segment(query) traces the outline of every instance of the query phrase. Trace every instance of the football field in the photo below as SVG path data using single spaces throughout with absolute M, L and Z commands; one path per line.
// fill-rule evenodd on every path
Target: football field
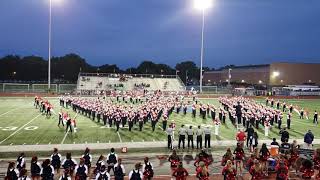
M 129 143 L 148 141 L 166 141 L 166 134 L 162 129 L 161 119 L 157 126 L 155 132 L 152 132 L 150 122 L 144 125 L 142 132 L 138 131 L 138 125 L 134 125 L 133 131 L 129 132 L 128 127 L 120 128 L 119 132 L 116 132 L 115 127 L 110 127 L 103 126 L 102 122 L 98 123 L 97 119 L 94 121 L 80 114 L 77 117 L 77 133 L 65 133 L 65 130 L 62 126 L 58 127 L 58 113 L 60 110 L 58 98 L 48 98 L 49 102 L 53 104 L 54 108 L 54 112 L 52 116 L 48 118 L 40 113 L 33 105 L 33 98 L 11 97 L 0 97 L 0 145 L 19 145 L 50 144 L 73 144 L 96 143 L 102 143 L 131 142 Z M 302 139 L 308 129 L 312 130 L 316 138 L 320 136 L 319 126 L 312 124 L 313 111 L 320 108 L 320 100 L 293 100 L 284 100 L 289 104 L 298 105 L 306 110 L 310 111 L 309 119 L 299 119 L 298 114 L 294 112 L 292 123 L 292 127 L 289 131 L 291 139 Z M 197 116 L 193 119 L 190 110 L 185 116 L 181 111 L 179 115 L 174 111 L 169 118 L 169 124 L 171 120 L 175 120 L 178 129 L 183 123 L 188 126 L 192 125 L 194 128 L 199 125 L 207 125 L 211 126 L 214 135 L 214 126 L 210 117 L 203 120 L 198 114 L 199 110 L 197 108 Z M 226 124 L 220 125 L 220 136 L 213 136 L 212 141 L 233 140 L 237 131 L 235 126 L 231 124 L 230 120 L 227 117 Z M 264 130 L 262 126 L 257 131 L 260 139 L 271 139 L 275 137 L 279 140 L 279 130 L 276 128 L 271 129 L 268 137 L 264 137 Z M 218 107 L 219 103 L 217 99 L 201 99 L 201 102 L 212 104 Z M 73 118 L 76 115 L 71 108 L 67 109 L 63 108 L 63 111 L 68 111 Z M 257 99 L 258 102 L 264 103 L 264 99 Z M 287 122 L 284 117 L 283 126 Z

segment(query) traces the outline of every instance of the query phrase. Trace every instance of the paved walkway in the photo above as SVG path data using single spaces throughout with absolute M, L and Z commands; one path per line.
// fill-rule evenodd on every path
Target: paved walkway
M 58 148 L 60 150 L 65 150 L 69 151 L 76 150 L 81 150 L 86 148 L 87 147 L 98 150 L 108 149 L 112 147 L 118 149 L 123 147 L 127 147 L 128 149 L 145 148 L 162 148 L 167 147 L 167 142 L 165 141 L 157 141 L 153 142 L 137 142 L 131 143 L 133 142 L 111 143 L 99 143 L 77 144 L 61 144 L 39 145 L 20 145 L 4 146 L 0 146 L 0 153 L 3 152 L 19 152 L 38 151 L 36 152 L 45 151 L 50 151 L 54 148 Z M 216 141 L 211 141 L 211 147 L 214 147 L 213 148 L 217 146 L 222 147 L 235 146 L 236 142 L 235 140 L 226 140 L 218 141 L 214 140 Z M 273 141 L 271 140 L 259 140 L 259 145 L 263 144 L 261 143 L 265 143 L 268 145 Z M 320 139 L 315 139 L 313 143 L 314 144 L 320 144 Z M 300 144 L 304 144 L 302 139 L 297 139 L 299 145 Z M 177 146 L 177 141 L 175 141 L 173 146 Z

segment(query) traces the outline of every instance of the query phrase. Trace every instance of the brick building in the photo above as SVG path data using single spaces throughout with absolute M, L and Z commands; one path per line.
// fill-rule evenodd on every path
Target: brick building
M 232 68 L 230 71 L 231 77 L 231 83 L 239 83 L 254 84 L 254 85 L 258 84 L 274 86 L 289 85 L 294 85 L 311 84 L 320 85 L 320 63 L 315 64 L 307 63 L 286 63 L 278 62 L 280 63 L 275 63 L 260 65 L 237 66 Z M 223 70 L 205 72 L 203 79 L 204 84 L 210 85 L 214 85 L 229 82 L 229 69 L 221 69 Z

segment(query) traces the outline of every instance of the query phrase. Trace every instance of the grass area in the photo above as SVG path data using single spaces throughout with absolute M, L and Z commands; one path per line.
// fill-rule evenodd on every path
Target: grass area
M 49 100 L 54 106 L 55 114 L 50 118 L 45 117 L 45 115 L 40 114 L 38 109 L 35 109 L 33 105 L 33 98 L 11 98 L 0 98 L 0 145 L 44 144 L 58 144 L 62 143 L 67 144 L 94 143 L 101 142 L 99 143 L 118 142 L 130 142 L 153 141 L 162 141 L 166 140 L 166 133 L 161 130 L 162 123 L 158 122 L 156 132 L 152 132 L 150 122 L 145 125 L 142 132 L 138 131 L 138 126 L 135 124 L 133 131 L 129 133 L 128 128 L 121 128 L 118 135 L 115 130 L 115 127 L 109 128 L 103 127 L 102 122 L 98 123 L 82 115 L 78 115 L 77 122 L 78 132 L 72 134 L 68 133 L 65 138 L 64 128 L 57 126 L 58 120 L 57 114 L 60 109 L 57 98 L 50 98 Z M 313 130 L 316 138 L 320 136 L 319 126 L 314 126 L 311 119 L 307 120 L 300 120 L 297 114 L 294 114 L 292 122 L 292 128 L 289 132 L 292 139 L 298 139 L 303 138 L 303 136 L 308 129 Z M 210 117 L 204 120 L 198 116 L 193 119 L 190 111 L 186 115 L 173 113 L 169 118 L 169 122 L 174 119 L 178 128 L 183 124 L 196 126 L 201 125 L 212 125 L 212 132 L 214 132 L 214 126 Z M 225 124 L 222 124 L 220 128 L 220 137 L 213 136 L 212 140 L 233 140 L 236 133 L 236 129 L 228 119 Z M 312 110 L 320 107 L 320 100 L 287 100 L 287 104 L 291 103 Z M 271 139 L 274 137 L 278 138 L 279 129 L 273 128 L 268 137 L 264 137 L 264 128 L 262 126 L 257 130 L 259 134 L 259 139 Z M 217 99 L 202 99 L 202 103 L 207 103 L 214 104 L 217 108 L 219 105 Z M 68 111 L 72 117 L 76 114 L 70 109 L 64 109 L 64 111 Z M 264 99 L 257 99 L 258 102 L 264 103 Z

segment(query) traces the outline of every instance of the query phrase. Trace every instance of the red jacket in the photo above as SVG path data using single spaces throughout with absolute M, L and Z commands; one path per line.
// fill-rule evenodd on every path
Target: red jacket
M 224 167 L 222 171 L 222 174 L 225 178 L 225 180 L 235 180 L 236 175 L 236 171 L 233 167 L 231 172 L 228 167 Z

